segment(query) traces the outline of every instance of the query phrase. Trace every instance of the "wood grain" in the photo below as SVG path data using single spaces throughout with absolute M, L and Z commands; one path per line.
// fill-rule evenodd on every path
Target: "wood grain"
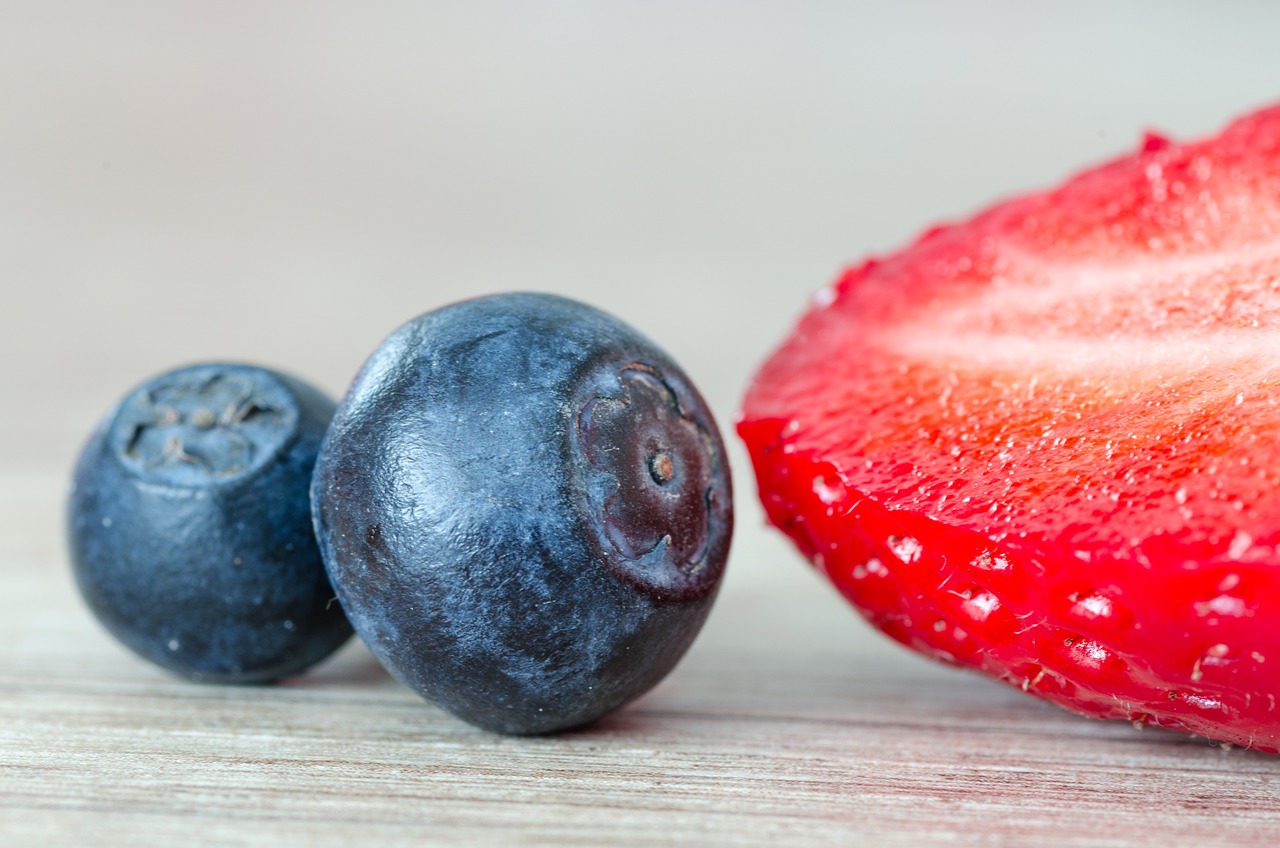
M 60 539 L 63 480 L 53 475 L 6 475 L 0 482 L 0 594 L 7 602 L 0 634 L 0 836 L 4 845 L 275 844 L 650 844 L 1269 845 L 1280 830 L 1280 758 L 1216 746 L 1179 735 L 1080 719 L 984 680 L 919 661 L 873 635 L 800 568 L 756 574 L 753 562 L 731 575 L 708 629 L 673 677 L 636 704 L 586 730 L 544 738 L 505 738 L 473 729 L 432 708 L 385 675 L 360 645 L 352 645 L 314 673 L 275 687 L 207 687 L 173 679 L 118 649 L 88 617 L 70 583 Z

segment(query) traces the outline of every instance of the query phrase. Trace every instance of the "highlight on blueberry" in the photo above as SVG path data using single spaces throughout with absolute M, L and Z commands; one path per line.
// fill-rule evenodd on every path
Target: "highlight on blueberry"
M 83 598 L 106 629 L 137 654 L 165 668 L 195 680 L 241 683 L 265 682 L 301 672 L 335 651 L 352 632 L 331 588 L 319 556 L 310 519 L 309 483 L 318 449 L 335 403 L 316 389 L 292 377 L 255 366 L 215 363 L 190 366 L 161 374 L 129 393 L 106 417 L 83 448 L 76 467 L 68 508 L 68 533 L 72 567 Z
M 482 728 L 519 735 L 556 731 L 592 721 L 646 692 L 671 670 L 689 647 L 709 611 L 725 567 L 733 525 L 731 481 L 723 443 L 708 407 L 678 365 L 634 329 L 590 306 L 547 294 L 516 293 L 467 300 L 421 316 L 396 330 L 367 361 L 338 409 L 320 452 L 311 492 L 317 538 L 334 587 L 357 631 L 386 668 L 427 699 Z

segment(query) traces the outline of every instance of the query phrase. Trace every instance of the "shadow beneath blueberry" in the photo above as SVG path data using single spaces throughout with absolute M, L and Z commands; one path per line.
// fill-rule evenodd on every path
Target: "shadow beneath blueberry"
M 595 738 L 626 736 L 636 736 L 650 732 L 663 721 L 663 717 L 624 707 L 618 710 L 586 724 L 544 735 L 526 737 L 532 739 L 538 739 L 580 741 L 589 741 Z
M 311 688 L 337 686 L 373 687 L 383 685 L 391 679 L 389 674 L 358 639 L 354 639 L 336 654 L 314 668 L 309 673 L 280 680 L 277 685 L 292 688 Z

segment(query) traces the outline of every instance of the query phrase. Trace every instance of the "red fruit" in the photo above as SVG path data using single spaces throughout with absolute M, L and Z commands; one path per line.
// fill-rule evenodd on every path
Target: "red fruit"
M 931 657 L 973 668 L 1086 715 L 1164 726 L 1270 752 L 1280 749 L 1280 263 L 1280 106 L 1237 121 L 1215 139 L 1182 145 L 1151 136 L 1138 152 L 1078 176 L 1057 190 L 1007 201 L 962 224 L 935 229 L 898 254 L 851 269 L 819 295 L 793 334 L 759 372 L 745 399 L 738 432 L 750 448 L 767 514 L 869 619 L 891 637 Z

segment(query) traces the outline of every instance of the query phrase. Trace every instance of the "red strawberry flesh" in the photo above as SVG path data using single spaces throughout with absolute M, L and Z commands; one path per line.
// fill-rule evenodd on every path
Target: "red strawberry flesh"
M 935 658 L 979 669 L 1084 714 L 1166 726 L 1268 751 L 1280 749 L 1280 298 L 1280 106 L 1239 120 L 1214 139 L 1181 145 L 1150 136 L 1138 152 L 1073 178 L 1057 190 L 1007 201 L 963 224 L 935 229 L 898 254 L 853 268 L 818 296 L 789 339 L 762 367 L 745 399 L 738 430 L 751 452 L 766 513 L 870 620 L 894 638 Z

